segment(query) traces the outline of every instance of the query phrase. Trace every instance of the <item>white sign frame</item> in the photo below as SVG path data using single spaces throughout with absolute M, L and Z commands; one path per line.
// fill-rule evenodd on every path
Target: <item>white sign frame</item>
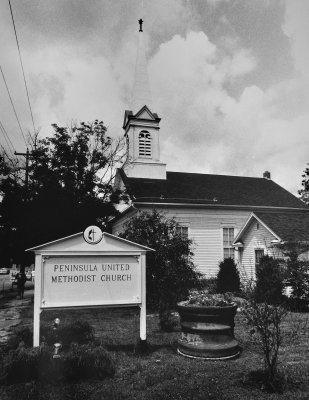
M 140 339 L 146 342 L 146 252 L 154 250 L 149 248 L 129 241 L 104 232 L 102 239 L 98 244 L 89 244 L 84 241 L 83 232 L 67 237 L 39 246 L 27 250 L 35 252 L 35 279 L 34 302 L 33 341 L 33 347 L 39 346 L 40 342 L 40 315 L 43 309 L 76 309 L 106 307 L 117 307 L 140 306 Z M 44 280 L 44 262 L 50 258 L 55 259 L 62 257 L 80 257 L 84 259 L 87 257 L 135 257 L 138 262 L 140 270 L 140 299 L 138 298 L 134 301 L 114 304 L 98 303 L 93 304 L 67 305 L 63 304 L 53 305 L 44 304 L 43 294 L 44 290 L 43 284 Z

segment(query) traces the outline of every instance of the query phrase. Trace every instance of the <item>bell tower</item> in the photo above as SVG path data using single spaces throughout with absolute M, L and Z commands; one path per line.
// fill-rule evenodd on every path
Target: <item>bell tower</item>
M 157 114 L 151 111 L 151 94 L 148 76 L 144 42 L 143 37 L 143 20 L 139 19 L 139 42 L 136 63 L 134 84 L 133 88 L 131 110 L 125 110 L 123 127 L 127 145 L 127 160 L 124 168 L 125 172 L 128 177 L 159 179 L 166 179 L 166 165 L 160 161 L 159 125 L 160 119 Z

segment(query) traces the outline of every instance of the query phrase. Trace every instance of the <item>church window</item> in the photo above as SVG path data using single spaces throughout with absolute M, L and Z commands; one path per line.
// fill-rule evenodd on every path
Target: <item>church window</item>
M 151 157 L 152 155 L 152 151 L 151 134 L 147 131 L 141 131 L 139 134 L 139 156 L 144 157 Z
M 262 257 L 264 256 L 264 250 L 262 249 L 255 249 L 255 266 L 258 266 Z
M 223 228 L 223 255 L 224 259 L 229 258 L 235 259 L 234 258 L 234 248 L 232 245 L 232 244 L 234 240 L 234 228 Z
M 184 238 L 188 238 L 188 226 L 180 226 L 180 225 L 176 227 L 176 231 L 177 235 L 179 235 Z

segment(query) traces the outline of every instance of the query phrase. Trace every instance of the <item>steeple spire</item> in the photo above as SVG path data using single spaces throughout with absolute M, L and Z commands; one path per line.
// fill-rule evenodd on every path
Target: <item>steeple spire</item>
M 143 32 L 143 20 L 139 18 L 139 31 L 138 35 L 139 37 L 139 41 L 136 62 L 135 72 L 135 76 L 132 95 L 132 103 L 131 105 L 133 113 L 138 112 L 145 104 L 150 109 L 152 105 L 151 94 L 148 75 L 144 41 Z

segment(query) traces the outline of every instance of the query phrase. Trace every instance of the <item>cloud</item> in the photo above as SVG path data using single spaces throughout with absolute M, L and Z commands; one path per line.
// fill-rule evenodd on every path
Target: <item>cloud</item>
M 309 26 L 308 22 L 309 16 L 309 2 L 306 0 L 286 0 L 286 6 L 285 21 L 283 26 L 283 30 L 290 39 L 291 41 L 291 47 L 295 68 L 309 80 L 309 48 L 308 44 L 309 32 Z
M 282 3 L 278 6 L 267 0 L 244 3 L 238 1 L 212 0 L 206 1 L 144 0 L 145 33 L 149 58 L 149 75 L 153 94 L 154 110 L 162 118 L 160 136 L 162 159 L 167 162 L 169 170 L 261 176 L 267 168 L 278 183 L 295 192 L 299 189 L 302 171 L 307 163 L 309 90 L 308 1 L 285 0 L 284 25 L 282 21 Z M 124 110 L 129 107 L 136 59 L 138 19 L 142 12 L 139 0 L 126 1 L 94 0 L 86 3 L 82 0 L 59 0 L 49 1 L 33 0 L 29 2 L 12 3 L 20 41 L 36 125 L 42 127 L 42 135 L 51 134 L 50 123 L 68 124 L 73 119 L 82 120 L 103 119 L 114 136 L 123 135 L 121 127 Z M 30 128 L 31 123 L 9 10 L 6 3 L 0 1 L 0 44 L 5 56 L 1 62 L 23 127 Z M 0 86 L 1 105 L 0 116 L 18 150 L 24 151 L 24 146 L 2 82 Z
M 240 80 L 258 66 L 251 50 L 239 47 L 234 49 L 233 55 L 229 55 L 209 40 L 204 32 L 191 32 L 185 38 L 177 35 L 161 46 L 150 62 L 150 76 L 152 83 L 156 110 L 162 118 L 161 141 L 162 160 L 167 162 L 170 170 L 255 176 L 261 176 L 265 170 L 270 170 L 275 180 L 280 184 L 296 192 L 300 185 L 300 176 L 306 161 L 306 148 L 309 144 L 307 129 L 309 121 L 304 109 L 294 97 L 301 93 L 303 102 L 308 105 L 308 88 L 304 89 L 298 79 L 294 79 L 274 85 L 264 90 L 255 85 L 245 86 L 238 98 L 228 92 L 227 85 L 236 80 Z M 298 169 L 299 181 L 295 173 Z

